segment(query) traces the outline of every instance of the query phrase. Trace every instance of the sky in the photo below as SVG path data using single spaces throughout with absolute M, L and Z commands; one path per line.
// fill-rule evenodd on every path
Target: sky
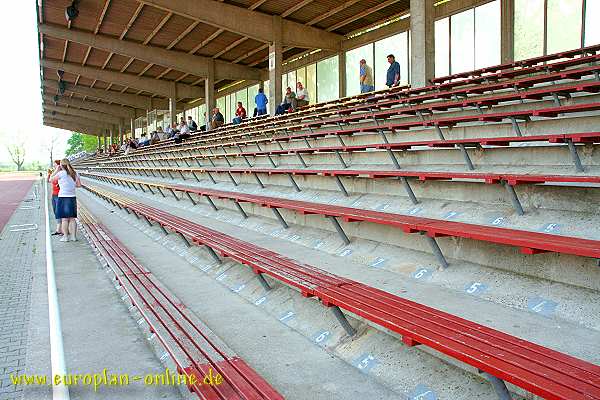
M 2 52 L 3 59 L 0 63 L 0 87 L 2 91 L 0 98 L 0 118 L 3 122 L 0 126 L 0 164 L 12 162 L 5 146 L 22 140 L 25 145 L 25 162 L 39 161 L 43 163 L 49 163 L 49 152 L 46 148 L 55 137 L 54 158 L 61 158 L 66 148 L 66 142 L 70 136 L 69 131 L 42 126 L 42 110 L 37 33 L 36 9 L 34 0 L 21 0 L 12 2 L 10 7 L 4 7 L 0 15 L 0 48 Z

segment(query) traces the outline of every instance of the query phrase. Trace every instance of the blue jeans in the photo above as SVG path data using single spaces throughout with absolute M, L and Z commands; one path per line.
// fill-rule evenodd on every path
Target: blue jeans
M 369 85 L 361 84 L 361 93 L 365 93 L 374 91 L 375 89 L 373 85 Z
M 265 109 L 258 109 L 257 112 L 257 116 L 265 115 L 267 114 L 267 110 Z
M 232 122 L 234 123 L 232 124 L 240 124 L 242 122 L 242 118 L 238 117 L 234 117 L 236 118 L 233 118 Z

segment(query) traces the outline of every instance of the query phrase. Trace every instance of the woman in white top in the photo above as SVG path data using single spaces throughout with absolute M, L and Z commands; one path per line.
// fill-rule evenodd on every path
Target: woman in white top
M 50 179 L 58 181 L 60 190 L 59 190 L 57 206 L 57 218 L 61 218 L 63 237 L 59 240 L 64 242 L 77 240 L 76 235 L 76 229 L 77 207 L 75 194 L 76 188 L 81 186 L 80 180 L 78 175 L 70 164 L 69 160 L 65 158 L 59 163 Z

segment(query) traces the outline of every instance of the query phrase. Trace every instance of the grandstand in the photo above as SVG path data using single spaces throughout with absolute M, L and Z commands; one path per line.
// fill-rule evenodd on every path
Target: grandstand
M 182 385 L 154 384 L 91 388 L 84 385 L 26 386 L 9 398 L 389 399 L 521 399 L 600 400 L 600 34 L 592 16 L 600 10 L 592 0 L 389 0 L 385 1 L 277 0 L 93 0 L 75 1 L 42 0 L 37 3 L 44 124 L 97 136 L 100 151 L 71 160 L 83 183 L 77 191 L 79 242 L 62 243 L 38 233 L 37 241 L 47 247 L 46 262 L 32 263 L 31 312 L 28 328 L 26 373 L 89 373 L 104 370 L 148 377 L 168 370 L 187 379 Z M 124 144 L 190 117 L 207 129 L 134 147 Z M 22 215 L 43 227 L 49 216 L 20 206 L 3 232 L 4 237 L 17 242 L 32 233 L 13 231 Z M 296 81 L 306 84 L 310 102 L 274 116 L 287 88 L 296 89 Z M 269 114 L 232 123 L 238 101 L 251 113 L 259 88 L 268 96 Z M 373 71 L 374 90 L 361 92 L 359 62 L 363 58 Z M 400 63 L 400 80 L 386 86 L 389 53 Z M 43 181 L 35 183 L 30 195 L 44 210 Z M 226 122 L 218 127 L 204 116 L 219 107 Z M 204 383 L 213 373 L 221 383 Z

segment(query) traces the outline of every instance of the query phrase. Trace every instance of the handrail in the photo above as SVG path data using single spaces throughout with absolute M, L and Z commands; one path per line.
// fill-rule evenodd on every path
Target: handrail
M 53 393 L 53 400 L 69 400 L 70 398 L 68 387 L 64 385 L 63 378 L 57 386 L 54 382 L 57 375 L 62 377 L 66 375 L 66 367 L 63 344 L 61 323 L 57 292 L 52 248 L 50 230 L 47 180 L 44 178 L 44 191 L 45 215 L 46 247 L 46 269 L 48 288 L 48 305 L 51 362 Z

